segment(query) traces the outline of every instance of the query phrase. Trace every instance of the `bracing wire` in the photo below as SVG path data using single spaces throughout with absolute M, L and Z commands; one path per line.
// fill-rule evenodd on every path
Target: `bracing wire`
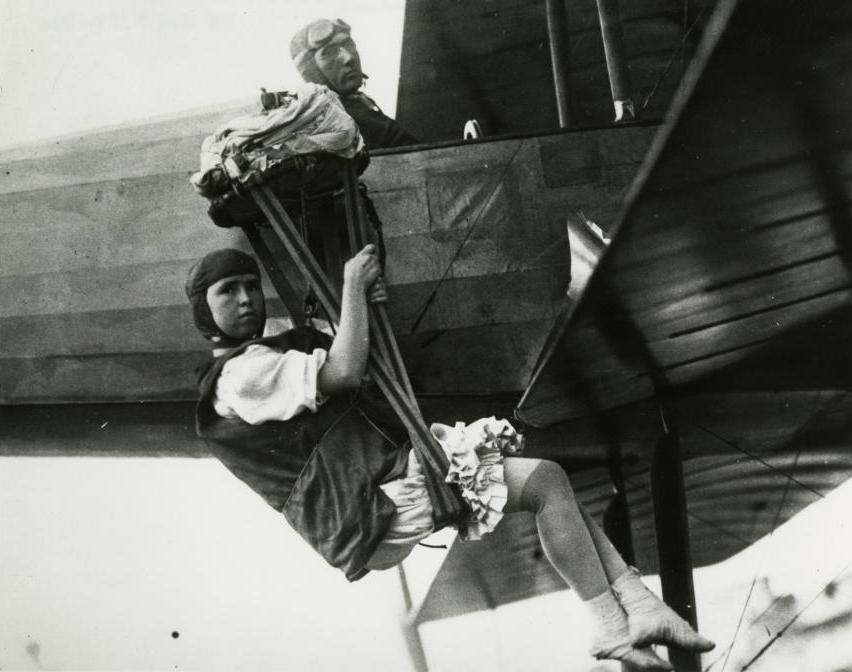
M 799 448 L 795 453 L 791 470 L 781 469 L 752 454 L 713 431 L 686 417 L 678 410 L 678 415 L 687 422 L 700 429 L 749 458 L 784 477 L 785 487 L 771 526 L 770 537 L 778 526 L 786 500 L 794 484 L 822 499 L 824 495 L 797 479 L 793 475 L 801 456 L 803 447 Z M 704 671 L 708 672 L 724 655 L 725 661 L 721 670 L 724 672 L 740 631 L 758 577 L 757 573 L 752 581 L 742 610 L 740 614 L 736 630 L 731 642 L 723 654 L 716 658 Z M 798 437 L 811 426 L 821 414 L 830 407 L 842 402 L 845 397 L 840 395 L 833 403 L 823 407 L 823 395 L 819 394 L 814 404 L 816 408 L 796 433 Z M 747 539 L 691 512 L 687 511 L 687 516 L 717 530 L 727 537 L 746 544 L 751 542 Z M 625 482 L 635 488 L 650 492 L 650 488 L 645 484 L 626 477 Z M 771 608 L 771 603 L 761 614 L 761 616 Z M 795 436 L 791 441 L 797 441 Z
M 714 522 L 687 510 L 687 517 L 691 519 L 699 522 L 720 532 L 721 534 L 742 544 L 747 545 L 752 541 L 733 532 Z M 647 495 L 651 495 L 651 489 L 647 484 L 639 482 L 626 476 L 623 481 L 628 485 L 635 489 L 644 491 Z
M 735 443 L 730 441 L 708 428 L 688 418 L 684 418 L 681 413 L 683 419 L 751 459 L 763 465 L 782 476 L 786 479 L 785 488 L 771 527 L 770 536 L 778 526 L 782 511 L 791 487 L 793 483 L 823 499 L 824 495 L 798 480 L 792 474 L 769 463 L 757 456 L 750 453 Z M 758 578 L 757 573 L 753 578 L 730 645 L 726 649 L 722 672 L 727 666 L 729 657 L 732 651 L 739 633 Z M 811 425 L 822 412 L 827 409 L 822 408 L 822 394 L 820 394 L 815 404 L 817 408 L 808 420 L 797 433 L 799 435 Z M 802 447 L 795 453 L 792 470 L 795 470 L 801 455 Z M 834 403 L 840 403 L 844 397 L 839 397 Z M 713 666 L 722 657 L 715 660 Z
M 852 564 L 851 560 L 842 570 L 829 581 L 825 585 L 809 602 L 805 607 L 801 610 L 782 628 L 779 631 L 772 640 L 759 651 L 739 672 L 742 672 L 755 662 L 776 640 L 782 636 L 785 632 L 804 612 L 809 607 L 833 584 L 837 581 Z M 703 668 L 702 672 L 710 672 L 723 657 L 729 656 L 736 642 L 731 642 L 716 658 Z M 781 600 L 786 597 L 783 595 L 778 595 L 752 620 L 756 623 L 765 615 Z
M 794 478 L 792 474 L 779 469 L 761 459 L 751 455 L 732 442 L 728 441 L 710 430 L 701 426 L 697 423 L 687 420 L 698 427 L 761 464 L 770 468 L 785 477 L 785 486 L 770 529 L 769 537 L 775 532 L 779 523 L 783 509 L 793 483 L 823 498 L 825 496 Z M 752 580 L 733 635 L 722 665 L 721 672 L 725 671 L 729 662 L 732 651 L 741 631 L 747 609 L 754 591 L 760 572 L 756 571 Z M 797 431 L 792 440 L 794 443 L 797 437 L 810 427 L 823 410 L 822 396 L 820 392 L 815 402 L 815 409 L 807 420 Z M 800 444 L 794 456 L 792 470 L 796 470 L 803 448 Z
M 791 484 L 795 484 L 807 491 L 815 494 L 822 499 L 824 495 L 814 490 L 794 477 L 789 473 L 751 454 L 732 442 L 678 413 L 683 420 L 706 432 L 710 435 L 785 478 L 785 490 L 782 496 L 781 504 L 774 517 L 771 528 L 772 532 L 778 525 L 780 514 Z M 751 544 L 751 539 L 746 538 L 692 512 L 687 511 L 687 517 L 717 530 L 725 536 L 744 544 Z M 650 493 L 650 487 L 646 484 L 631 478 L 625 478 L 625 482 L 633 488 Z M 807 428 L 824 409 L 818 408 L 804 425 L 802 429 Z M 801 448 L 794 457 L 794 465 L 798 463 L 801 452 Z M 817 406 L 821 405 L 822 394 L 816 401 Z M 837 404 L 843 399 L 837 400 Z
M 751 599 L 758 577 L 756 572 L 753 577 L 741 611 L 737 623 L 735 630 L 730 643 L 726 650 L 721 672 L 724 672 L 727 666 L 744 621 L 748 605 Z
M 721 672 L 725 670 L 742 626 L 748 606 L 759 577 L 759 571 L 756 571 L 753 577 L 750 588 L 739 617 L 737 627 L 732 638 L 732 642 L 729 648 L 723 664 Z M 773 520 L 769 535 L 770 537 L 775 531 L 779 523 L 782 511 L 787 499 L 792 483 L 792 479 L 788 479 L 785 483 L 785 487 Z M 795 454 L 793 468 L 797 465 L 803 448 L 799 447 Z M 811 419 L 820 411 L 816 411 Z
M 734 442 L 727 439 L 710 428 L 694 420 L 683 415 L 682 411 L 675 408 L 674 410 L 682 420 L 699 429 L 752 460 L 757 462 L 791 482 L 821 499 L 824 498 L 824 494 L 799 480 L 791 473 L 770 463 L 761 457 L 750 452 Z M 827 409 L 822 407 L 822 394 L 820 394 L 815 403 L 817 408 L 803 425 L 797 431 L 795 435 L 799 435 L 810 427 L 820 413 Z M 835 403 L 842 401 L 844 397 L 839 396 Z M 790 441 L 796 441 L 795 437 Z
M 464 238 L 460 242 L 455 252 L 433 290 L 424 302 L 409 332 L 414 333 L 432 305 L 440 289 L 467 242 L 478 224 L 481 217 L 492 200 L 498 189 L 502 184 L 509 169 L 513 164 L 516 157 L 524 143 L 523 139 L 519 140 L 514 150 L 506 163 L 503 167 L 493 187 L 487 197 L 480 206 L 472 222 L 465 233 Z
M 689 27 L 684 30 L 680 44 L 673 54 L 655 83 L 646 97 L 640 109 L 641 112 L 646 109 L 652 99 L 656 94 L 659 88 L 668 75 L 675 62 L 682 54 L 685 48 L 687 39 L 703 17 L 706 11 L 706 8 L 700 11 Z M 686 26 L 687 14 L 685 1 L 684 20 L 684 26 Z
M 762 656 L 767 652 L 770 647 L 778 641 L 784 634 L 813 603 L 832 585 L 852 566 L 852 560 L 849 561 L 831 580 L 827 582 L 819 592 L 800 610 L 748 661 L 744 666 L 740 668 L 740 672 L 745 672 L 750 667 Z

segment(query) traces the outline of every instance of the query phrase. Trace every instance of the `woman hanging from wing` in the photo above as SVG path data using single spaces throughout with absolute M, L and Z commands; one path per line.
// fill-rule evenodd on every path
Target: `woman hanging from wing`
M 250 255 L 229 248 L 207 254 L 190 271 L 186 286 L 196 326 L 213 345 L 215 359 L 200 378 L 196 429 L 221 461 L 285 517 L 310 545 L 350 580 L 400 563 L 422 539 L 435 532 L 429 495 L 420 465 L 401 422 L 372 397 L 363 382 L 369 350 L 368 302 L 384 302 L 387 298 L 374 245 L 368 245 L 345 264 L 340 321 L 334 338 L 308 326 L 271 334 L 267 321 L 258 265 Z M 599 527 L 576 499 L 563 468 L 551 461 L 505 456 L 521 439 L 507 422 L 489 418 L 464 427 L 431 426 L 433 432 L 452 461 L 448 480 L 459 483 L 469 510 L 468 520 L 460 529 L 470 540 L 494 530 L 505 512 L 532 511 L 544 553 L 557 572 L 584 602 L 598 626 L 591 653 L 595 657 L 621 660 L 643 670 L 673 669 L 651 647 L 656 643 L 704 652 L 714 647 L 645 587 L 635 569 L 629 568 Z

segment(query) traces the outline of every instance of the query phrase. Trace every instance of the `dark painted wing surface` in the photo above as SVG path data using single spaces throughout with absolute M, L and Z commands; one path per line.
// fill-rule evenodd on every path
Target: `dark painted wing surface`
M 598 518 L 603 518 L 613 493 L 608 465 L 614 453 L 620 457 L 637 565 L 645 572 L 657 572 L 658 564 L 648 470 L 654 446 L 662 431 L 657 394 L 678 424 L 683 449 L 692 560 L 696 567 L 718 562 L 745 548 L 852 476 L 852 396 L 848 393 L 852 368 L 850 357 L 850 183 L 852 179 L 852 7 L 847 2 L 722 2 L 703 46 L 616 222 L 612 242 L 580 300 L 554 330 L 517 412 L 526 422 L 545 429 L 530 432 L 531 454 L 558 460 L 567 467 L 581 499 Z M 528 519 L 520 543 L 455 544 L 418 614 L 422 621 L 496 606 L 563 588 L 541 555 Z
M 825 332 L 828 318 L 848 310 L 852 261 L 850 201 L 852 165 L 852 34 L 848 2 L 786 2 L 721 3 L 706 40 L 617 220 L 612 243 L 549 357 L 536 373 L 518 410 L 529 423 L 540 426 L 670 391 L 792 338 L 791 347 Z M 777 372 L 774 389 L 799 385 Z M 827 352 L 821 356 L 849 365 L 845 352 Z

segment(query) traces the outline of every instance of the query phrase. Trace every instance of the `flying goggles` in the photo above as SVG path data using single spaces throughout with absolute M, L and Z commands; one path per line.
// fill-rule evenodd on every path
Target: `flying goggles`
M 298 65 L 313 57 L 314 52 L 329 45 L 342 44 L 350 40 L 351 26 L 341 19 L 330 20 L 322 19 L 317 21 L 309 27 L 305 36 L 306 49 L 293 58 Z

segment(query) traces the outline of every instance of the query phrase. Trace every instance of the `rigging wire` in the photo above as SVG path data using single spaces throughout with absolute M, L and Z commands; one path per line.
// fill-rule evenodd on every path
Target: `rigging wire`
M 720 672 L 725 672 L 735 644 L 740 634 L 747 610 L 760 574 L 762 570 L 756 570 L 753 577 L 733 635 Z M 785 475 L 786 480 L 783 493 L 776 511 L 768 537 L 772 536 L 777 528 L 780 520 L 781 514 L 793 483 L 797 484 L 812 492 L 816 491 L 801 483 L 791 475 Z M 816 408 L 805 423 L 796 431 L 790 442 L 794 443 L 812 425 L 824 409 L 822 402 L 823 395 L 821 391 L 817 396 L 815 403 Z M 800 444 L 795 454 L 792 467 L 794 471 L 798 463 L 804 446 Z M 740 450 L 738 446 L 719 437 L 723 442 Z M 764 465 L 769 466 L 765 461 L 749 456 Z M 780 474 L 784 475 L 783 470 L 777 470 Z M 824 495 L 817 493 L 821 500 Z M 715 433 L 710 433 L 715 437 Z
M 772 640 L 762 647 L 760 651 L 747 662 L 744 667 L 740 668 L 740 672 L 744 672 L 750 666 L 761 656 L 765 653 L 768 648 L 778 640 L 786 631 L 812 604 L 834 584 L 835 584 L 852 565 L 852 561 L 850 561 L 830 580 L 826 583 L 820 591 L 776 633 Z M 778 595 L 753 619 L 752 624 L 756 624 L 765 615 L 781 600 L 786 598 L 786 595 Z M 705 672 L 710 672 L 717 663 L 721 660 L 723 656 L 730 655 L 730 650 L 734 648 L 735 642 L 732 643 L 702 670 Z
M 481 217 L 492 200 L 498 189 L 502 184 L 509 169 L 513 164 L 517 155 L 524 144 L 524 140 L 518 140 L 515 149 L 502 169 L 495 183 L 487 197 L 481 204 L 473 221 L 468 228 L 463 238 L 433 290 L 424 302 L 411 328 L 410 333 L 414 333 L 423 319 L 436 298 L 437 294 L 463 249 L 479 222 Z
M 703 672 L 707 672 L 725 656 L 725 662 L 722 669 L 723 672 L 736 642 L 736 638 L 745 616 L 747 607 L 757 581 L 757 574 L 753 579 L 731 643 Z M 688 518 L 699 522 L 718 531 L 723 535 L 745 545 L 749 545 L 752 541 L 737 534 L 714 522 L 687 510 Z M 643 490 L 648 494 L 652 493 L 650 487 L 631 478 L 625 478 L 625 483 L 636 489 Z M 757 619 L 763 616 L 781 598 L 778 597 L 758 615 Z M 778 518 L 781 508 L 780 506 L 773 522 L 771 535 L 777 526 Z M 787 478 L 785 485 L 784 498 L 789 490 L 792 479 Z
M 749 545 L 751 540 L 743 537 L 710 520 L 706 519 L 699 515 L 687 510 L 687 514 L 688 518 L 692 519 L 716 530 L 725 536 L 738 542 L 745 545 Z M 629 477 L 625 477 L 624 481 L 634 489 L 641 490 L 650 496 L 651 494 L 651 489 L 649 485 L 644 483 L 639 482 Z
M 777 467 L 759 456 L 750 452 L 736 443 L 729 440 L 698 422 L 683 415 L 682 411 L 674 409 L 681 419 L 699 429 L 752 460 L 757 462 L 807 491 L 822 499 L 825 495 L 799 480 L 790 473 L 781 468 Z M 826 409 L 818 408 L 804 424 L 794 433 L 798 435 L 810 426 L 821 412 Z M 815 404 L 820 405 L 822 396 L 821 392 Z M 836 401 L 837 402 L 843 399 L 844 395 L 840 395 Z M 796 440 L 795 435 L 791 442 Z
M 825 496 L 797 479 L 790 473 L 773 465 L 743 449 L 738 445 L 706 427 L 685 416 L 679 409 L 674 409 L 683 420 L 700 429 L 754 461 L 764 466 L 785 478 L 785 488 L 773 519 L 769 536 L 771 536 L 778 527 L 783 509 L 793 484 L 797 485 L 803 489 L 816 495 L 822 500 Z M 825 412 L 844 401 L 848 395 L 839 395 L 828 404 L 823 404 L 824 395 L 819 393 L 814 404 L 815 408 L 806 422 L 796 431 L 791 443 L 796 442 L 807 429 Z M 730 644 L 725 651 L 725 661 L 722 668 L 723 672 L 728 663 L 728 659 L 738 637 L 758 576 L 755 574 L 740 616 L 735 633 Z M 717 530 L 726 536 L 749 545 L 749 540 L 687 510 L 687 516 Z M 650 492 L 649 486 L 626 477 L 625 482 L 635 488 Z M 795 472 L 804 447 L 800 446 L 794 455 L 792 468 Z M 762 616 L 773 605 L 771 604 L 758 617 Z M 710 666 L 714 665 L 721 659 L 720 655 Z
M 724 661 L 722 665 L 721 672 L 724 672 L 728 664 L 731 653 L 732 653 L 744 621 L 748 605 L 750 601 L 757 583 L 758 577 L 757 573 L 753 576 L 744 604 L 739 616 L 735 630 L 730 643 L 726 650 Z
M 769 463 L 757 456 L 750 453 L 735 443 L 726 439 L 720 435 L 679 413 L 680 417 L 694 426 L 702 430 L 755 461 L 763 465 L 782 476 L 786 479 L 784 491 L 774 518 L 769 536 L 773 534 L 779 523 L 782 510 L 793 483 L 823 499 L 824 495 L 796 479 L 792 474 Z M 748 591 L 731 643 L 725 650 L 725 660 L 722 667 L 722 672 L 726 669 L 730 656 L 740 632 L 746 612 L 759 576 L 756 571 Z M 821 415 L 826 411 L 845 400 L 846 395 L 839 395 L 833 402 L 823 407 L 822 402 L 823 394 L 820 392 L 815 403 L 816 409 L 807 421 L 797 431 L 792 441 L 796 441 L 817 419 Z M 801 446 L 795 454 L 792 469 L 796 470 L 803 448 Z M 777 601 L 777 597 L 758 617 L 764 614 Z M 721 659 L 721 655 L 710 666 L 714 665 Z
M 675 50 L 662 72 L 646 97 L 639 111 L 644 111 L 647 107 L 668 75 L 672 67 L 677 59 L 682 56 L 686 46 L 686 40 L 698 24 L 708 9 L 704 8 L 698 14 L 690 26 L 683 33 L 679 47 Z M 684 26 L 687 19 L 686 1 L 685 1 L 684 18 Z
M 785 479 L 785 489 L 771 526 L 770 536 L 778 526 L 783 506 L 789 493 L 791 484 L 795 484 L 824 500 L 825 495 L 811 488 L 797 479 L 790 473 L 773 465 L 743 449 L 735 443 L 728 440 L 684 415 L 680 410 L 673 408 L 681 419 L 697 428 L 706 432 L 723 443 L 740 452 L 754 461 L 777 473 Z M 824 395 L 820 393 L 815 403 L 816 410 L 812 412 L 810 417 L 796 433 L 796 437 L 800 435 L 814 423 L 819 415 L 845 400 L 847 395 L 840 395 L 829 404 L 822 408 L 822 399 Z M 692 512 L 687 511 L 688 517 L 718 531 L 727 537 L 747 545 L 751 543 L 751 539 L 746 538 Z M 624 481 L 634 488 L 641 490 L 647 493 L 651 492 L 649 485 L 627 477 Z M 794 455 L 794 469 L 800 459 L 802 448 Z M 790 443 L 797 441 L 795 436 Z
M 736 643 L 732 641 L 723 651 L 719 652 L 716 658 L 708 665 L 703 670 L 703 672 L 708 672 L 719 662 L 728 655 Z M 752 623 L 756 623 L 774 607 L 778 602 L 786 597 L 785 595 L 778 595 L 753 619 Z
M 570 64 L 570 58 L 576 50 L 588 37 L 592 33 L 600 36 L 600 30 L 598 29 L 599 17 L 596 12 L 590 12 L 588 18 L 582 28 L 576 32 L 577 38 L 569 40 L 568 56 Z
M 820 591 L 798 612 L 747 662 L 744 666 L 740 668 L 740 672 L 744 672 L 750 667 L 776 642 L 781 638 L 788 628 L 790 628 L 795 622 L 828 588 L 839 580 L 852 564 L 852 560 L 849 561 Z
M 750 601 L 757 583 L 759 573 L 756 571 L 753 577 L 750 588 L 739 617 L 737 627 L 732 638 L 732 642 L 721 671 L 724 672 L 728 662 L 730 655 L 733 650 L 733 646 L 737 639 Z M 772 536 L 777 528 L 783 508 L 790 490 L 791 484 L 791 480 L 786 480 L 785 487 L 771 527 L 769 536 Z M 794 463 L 794 469 L 800 457 L 802 448 L 800 447 L 795 456 Z
M 737 639 L 739 635 L 747 610 L 756 585 L 762 570 L 757 570 L 754 575 L 745 601 L 742 608 L 732 640 L 723 664 L 721 672 L 725 670 Z M 769 538 L 773 535 L 779 524 L 781 513 L 783 509 L 790 491 L 792 479 L 785 481 L 785 487 L 778 505 L 772 525 L 770 529 Z M 794 457 L 794 468 L 798 463 L 803 447 L 799 447 Z

